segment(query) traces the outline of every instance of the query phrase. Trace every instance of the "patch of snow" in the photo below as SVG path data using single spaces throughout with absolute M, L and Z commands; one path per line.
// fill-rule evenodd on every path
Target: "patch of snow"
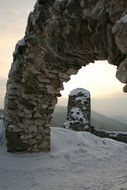
M 127 132 L 115 131 L 102 130 L 98 130 L 100 131 L 104 132 L 103 131 L 105 132 L 114 134 L 119 135 L 120 134 L 127 135 Z
M 12 54 L 15 55 L 16 54 L 19 46 L 25 46 L 26 43 L 24 38 L 23 38 L 17 42 L 14 53 Z
M 66 6 L 68 6 L 74 1 L 72 0 L 68 0 L 68 2 Z
M 122 17 L 121 18 L 121 19 L 116 22 L 119 23 L 121 22 L 122 23 L 127 23 L 127 14 L 126 14 Z
M 25 46 L 26 42 L 25 44 L 25 39 L 23 37 L 22 39 L 18 41 L 16 45 L 21 46 Z
M 116 137 L 118 135 L 116 133 L 112 133 L 111 131 L 110 136 L 111 137 Z
M 112 131 L 112 133 L 118 134 L 122 134 L 127 135 L 127 132 L 122 132 L 116 131 Z
M 55 190 L 89 190 L 126 190 L 127 186 L 127 145 L 110 139 L 102 139 L 91 134 L 87 132 L 76 132 L 71 130 L 59 128 L 51 128 L 51 151 L 48 153 L 19 154 L 11 154 L 6 152 L 6 148 L 3 146 L 0 150 L 0 190 L 25 190 L 23 189 L 31 190 L 50 190 L 48 189 Z
M 67 129 L 70 129 L 71 124 L 75 124 L 75 125 L 80 123 L 82 121 L 75 119 L 74 121 L 72 120 L 68 120 L 64 123 L 64 127 Z M 84 127 L 83 125 L 84 129 L 88 129 L 90 127 L 86 124 L 88 123 L 84 118 L 82 122 L 84 123 Z
M 56 1 L 61 3 L 62 2 L 67 1 L 65 0 L 56 0 Z M 72 1 L 74 0 L 68 0 L 67 7 Z
M 83 121 L 84 117 L 84 116 L 81 110 L 79 110 L 81 109 L 77 107 L 73 107 L 70 111 L 72 117 L 76 120 L 77 119 L 78 120 L 82 119 Z
M 82 96 L 78 97 L 76 97 L 75 100 L 76 102 L 79 101 L 81 102 L 82 105 L 84 102 L 88 102 L 87 101 L 86 97 Z
M 125 15 L 119 20 L 123 23 L 127 23 L 127 15 Z
M 69 95 L 70 96 L 76 96 L 81 93 L 82 94 L 86 97 L 90 97 L 90 92 L 88 90 L 81 88 L 77 88 L 73 90 L 72 90 Z
M 127 137 L 127 132 L 112 132 L 114 131 L 110 132 L 109 131 L 110 137 L 117 137 L 119 135 L 126 135 Z M 125 136 L 125 138 L 126 138 L 126 137 Z
M 64 123 L 64 127 L 67 129 L 71 128 L 70 127 L 70 121 L 65 121 Z M 72 120 L 71 122 L 73 122 Z

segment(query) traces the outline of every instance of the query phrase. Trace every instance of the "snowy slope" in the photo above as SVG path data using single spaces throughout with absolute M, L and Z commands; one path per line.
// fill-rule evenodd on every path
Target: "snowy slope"
M 4 146 L 1 147 L 0 152 L 0 190 L 127 190 L 127 145 L 125 144 L 116 142 L 110 139 L 102 139 L 91 134 L 84 132 L 75 132 L 67 129 L 57 128 L 52 128 L 51 131 L 52 141 L 51 139 L 52 147 L 50 153 L 19 154 L 13 154 L 7 153 Z

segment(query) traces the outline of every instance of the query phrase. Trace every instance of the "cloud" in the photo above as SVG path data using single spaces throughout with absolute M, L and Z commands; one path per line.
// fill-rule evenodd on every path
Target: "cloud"
M 5 0 L 1 2 L 0 3 L 0 32 L 5 32 L 3 33 L 9 34 L 14 32 L 15 33 L 19 31 L 25 30 L 25 26 L 27 22 L 27 18 L 29 14 L 30 11 L 33 10 L 34 5 L 35 1 L 35 0 L 16 0 Z
M 3 107 L 4 98 L 6 86 L 6 81 L 7 79 L 3 76 L 7 77 L 11 64 L 13 56 L 12 58 L 12 56 L 15 46 L 16 42 L 24 36 L 28 16 L 30 11 L 33 10 L 34 5 L 36 1 L 37 0 L 3 0 L 5 1 L 0 1 L 0 107 Z
M 24 36 L 28 16 L 30 11 L 33 10 L 34 5 L 36 1 L 36 0 L 12 0 L 5 0 L 0 2 L 0 71 L 2 75 L 7 77 L 13 57 L 12 56 L 15 46 L 16 42 Z
M 2 38 L 0 39 L 3 39 L 3 36 L 6 36 L 8 39 L 8 36 L 14 38 L 15 35 L 20 34 L 22 33 L 22 37 L 27 23 L 27 19 L 30 11 L 33 10 L 34 5 L 35 1 L 35 0 L 16 0 L 5 0 L 0 2 L 0 35 Z

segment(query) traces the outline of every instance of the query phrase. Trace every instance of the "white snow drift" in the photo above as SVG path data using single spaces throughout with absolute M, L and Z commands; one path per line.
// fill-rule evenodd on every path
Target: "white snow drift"
M 91 134 L 86 132 L 75 132 L 67 129 L 57 128 L 51 128 L 51 141 L 52 147 L 50 153 L 18 154 L 11 154 L 6 152 L 5 146 L 2 146 L 0 150 L 0 190 L 65 190 L 127 190 L 127 145 L 122 143 L 117 142 L 110 139 L 102 139 Z

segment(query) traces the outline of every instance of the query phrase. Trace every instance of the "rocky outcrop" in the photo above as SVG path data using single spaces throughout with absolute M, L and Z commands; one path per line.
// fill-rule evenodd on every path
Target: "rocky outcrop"
M 13 61 L 9 75 L 7 86 L 7 91 L 5 99 L 5 118 L 6 134 L 8 151 L 14 152 L 15 151 L 35 152 L 42 151 L 48 151 L 50 148 L 50 125 L 54 108 L 57 101 L 57 97 L 60 96 L 60 92 L 63 88 L 63 82 L 67 82 L 72 74 L 76 74 L 81 67 L 97 60 L 108 60 L 110 64 L 116 65 L 118 67 L 117 76 L 121 82 L 127 83 L 125 76 L 127 71 L 126 66 L 122 66 L 126 61 L 126 52 L 127 48 L 126 43 L 127 39 L 126 35 L 127 25 L 126 19 L 127 15 L 127 1 L 125 0 L 117 1 L 119 0 L 77 0 L 38 0 L 34 8 L 33 12 L 30 13 L 24 38 L 17 43 L 15 51 L 13 55 Z M 123 91 L 127 92 L 127 87 L 125 86 Z
M 77 88 L 77 89 L 72 90 L 69 95 L 68 105 L 67 118 L 66 122 L 64 123 L 64 127 L 70 129 L 77 131 L 90 131 L 91 126 L 90 122 L 91 116 L 91 107 L 90 92 L 87 90 L 81 88 Z
M 101 137 L 102 138 L 109 138 L 120 142 L 127 143 L 127 132 L 116 132 L 110 131 L 98 130 L 94 130 L 92 133 L 97 136 Z

